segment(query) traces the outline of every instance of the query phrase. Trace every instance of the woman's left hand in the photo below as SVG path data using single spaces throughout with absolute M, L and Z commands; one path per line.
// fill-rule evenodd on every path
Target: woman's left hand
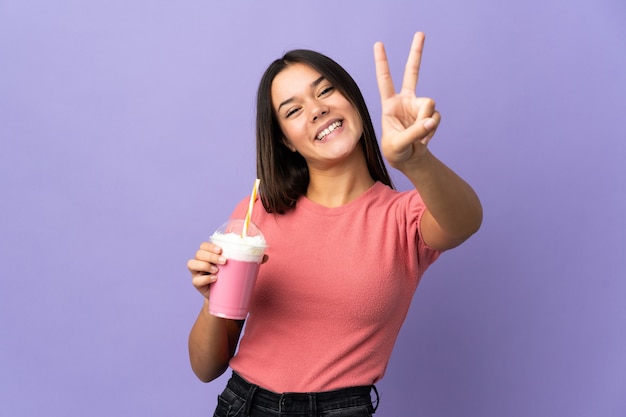
M 435 109 L 435 101 L 429 98 L 416 96 L 415 91 L 417 84 L 425 36 L 419 31 L 414 36 L 405 69 L 401 91 L 396 93 L 393 83 L 385 50 L 382 42 L 377 42 L 374 46 L 376 72 L 382 107 L 382 152 L 391 165 L 399 169 L 419 160 L 427 151 L 427 144 L 435 133 L 440 121 L 440 114 Z

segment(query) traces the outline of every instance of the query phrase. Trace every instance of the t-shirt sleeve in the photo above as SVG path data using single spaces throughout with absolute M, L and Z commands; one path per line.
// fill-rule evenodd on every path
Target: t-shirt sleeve
M 407 192 L 404 199 L 404 209 L 406 209 L 408 233 L 414 235 L 419 265 L 422 272 L 438 258 L 442 251 L 429 247 L 425 242 L 422 235 L 421 224 L 422 217 L 426 210 L 426 206 L 417 190 L 412 190 Z

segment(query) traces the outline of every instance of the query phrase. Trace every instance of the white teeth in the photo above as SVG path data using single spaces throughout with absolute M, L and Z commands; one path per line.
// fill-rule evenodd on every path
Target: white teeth
M 316 138 L 317 140 L 321 140 L 326 136 L 337 128 L 343 125 L 341 121 L 337 121 L 329 126 L 321 132 L 320 132 Z

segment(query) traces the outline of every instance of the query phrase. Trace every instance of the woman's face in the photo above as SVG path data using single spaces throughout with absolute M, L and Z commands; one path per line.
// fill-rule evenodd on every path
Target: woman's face
M 305 64 L 296 63 L 288 66 L 274 78 L 271 88 L 272 105 L 284 136 L 284 144 L 293 151 L 300 153 L 310 166 L 322 166 L 339 162 L 352 155 L 363 132 L 362 121 L 354 106 L 319 73 Z

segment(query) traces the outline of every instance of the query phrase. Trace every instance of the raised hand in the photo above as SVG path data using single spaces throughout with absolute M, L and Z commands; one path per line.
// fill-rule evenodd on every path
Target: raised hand
M 416 96 L 415 92 L 417 85 L 425 37 L 423 33 L 419 32 L 414 35 L 406 65 L 401 90 L 397 94 L 395 90 L 384 46 L 380 41 L 374 45 L 374 53 L 378 86 L 381 98 L 382 112 L 382 152 L 391 165 L 399 169 L 413 162 L 417 162 L 427 151 L 427 144 L 434 135 L 440 121 L 440 114 L 435 109 L 435 101 L 429 98 Z

